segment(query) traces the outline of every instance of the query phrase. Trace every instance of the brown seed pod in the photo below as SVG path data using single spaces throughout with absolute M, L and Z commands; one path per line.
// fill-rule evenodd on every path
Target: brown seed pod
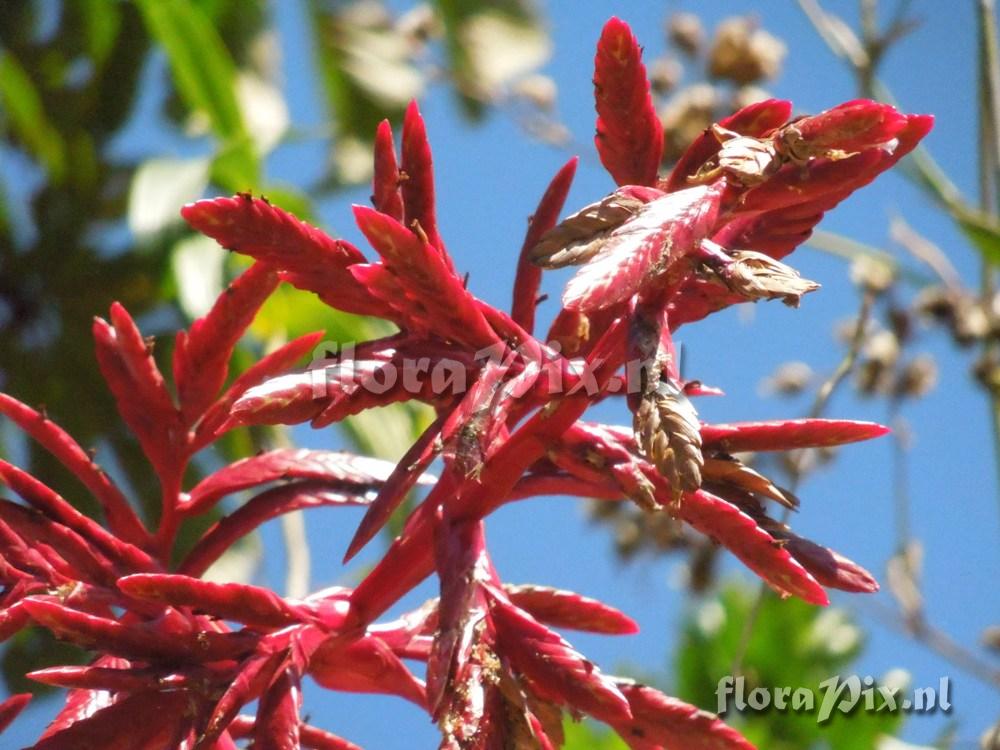
M 620 226 L 637 214 L 646 204 L 640 200 L 617 191 L 569 216 L 556 226 L 545 233 L 529 254 L 530 261 L 544 268 L 558 268 L 585 263 L 598 253 L 604 244 L 608 232 Z
M 684 393 L 671 381 L 661 380 L 656 388 L 642 398 L 634 416 L 634 428 L 637 442 L 642 452 L 670 483 L 674 499 L 678 500 L 683 492 L 697 490 L 701 485 L 704 460 L 701 449 L 702 445 L 699 422 L 696 411 Z
M 780 299 L 787 305 L 797 308 L 803 295 L 819 288 L 819 284 L 801 277 L 796 270 L 762 253 L 750 250 L 740 250 L 731 254 L 731 262 L 715 268 L 715 272 L 729 289 L 750 301 Z

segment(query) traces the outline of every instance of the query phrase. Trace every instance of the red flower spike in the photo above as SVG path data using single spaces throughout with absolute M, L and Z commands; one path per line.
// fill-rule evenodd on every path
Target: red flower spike
M 188 711 L 190 696 L 185 690 L 137 693 L 127 696 L 92 714 L 82 717 L 57 733 L 50 734 L 28 750 L 159 750 L 176 747 L 190 732 L 193 718 Z
M 98 499 L 111 529 L 125 540 L 141 546 L 149 541 L 148 533 L 122 493 L 75 440 L 57 425 L 42 414 L 11 397 L 0 393 L 0 412 L 9 418 L 50 453 L 64 466 Z
M 78 690 L 71 690 L 68 694 L 64 705 L 56 716 L 48 725 L 39 739 L 43 740 L 58 734 L 80 720 L 85 719 L 108 707 L 114 702 L 114 698 L 110 692 L 102 691 Z M 102 657 L 101 662 L 122 661 L 109 657 Z
M 618 687 L 627 699 L 634 718 L 632 722 L 612 724 L 616 730 L 633 750 L 663 750 L 668 747 L 686 750 L 755 750 L 754 746 L 715 715 L 665 695 L 652 688 L 625 680 L 619 680 Z
M 404 118 L 401 149 L 401 167 L 403 175 L 400 185 L 404 210 L 403 225 L 416 231 L 417 224 L 430 244 L 440 252 L 440 256 L 448 270 L 453 271 L 453 264 L 445 249 L 438 231 L 435 204 L 435 194 L 432 157 L 424 123 L 417 104 L 414 100 L 408 105 Z
M 457 276 L 443 254 L 431 244 L 429 234 L 427 242 L 391 217 L 362 206 L 354 206 L 354 215 L 359 228 L 382 258 L 386 269 L 395 275 L 405 295 L 418 302 L 426 312 L 432 330 L 440 335 L 479 348 L 488 346 L 497 342 L 497 336 L 487 324 L 473 296 L 465 289 L 463 280 Z
M 0 735 L 4 731 L 28 704 L 31 700 L 33 694 L 27 693 L 23 693 L 10 696 L 0 704 Z
M 519 671 L 531 680 L 533 687 L 542 697 L 574 710 L 583 712 L 608 723 L 629 721 L 632 717 L 627 701 L 613 681 L 605 676 L 558 635 L 512 604 L 494 598 L 490 611 L 496 627 L 499 647 Z
M 0 546 L 4 549 L 5 563 L 18 568 L 25 573 L 41 579 L 53 587 L 61 586 L 71 579 L 66 575 L 68 571 L 63 560 L 53 555 L 43 553 L 52 552 L 43 546 L 39 549 L 36 545 L 31 547 L 7 524 L 0 519 Z
M 907 124 L 907 118 L 889 105 L 869 100 L 856 100 L 841 104 L 820 114 L 799 119 L 793 123 L 796 134 L 796 147 L 819 152 L 829 150 L 837 150 L 850 153 L 863 150 L 887 143 L 897 136 Z
M 604 25 L 598 45 L 595 61 L 594 83 L 597 117 L 595 142 L 601 161 L 618 185 L 655 185 L 663 148 L 663 129 L 652 101 L 645 69 L 641 59 L 641 49 L 627 24 L 617 18 L 613 18 Z
M 287 651 L 277 651 L 267 655 L 256 656 L 246 661 L 239 672 L 216 703 L 194 750 L 208 750 L 213 747 L 216 740 L 231 724 L 243 706 L 260 697 L 272 683 L 279 671 L 284 669 L 289 659 Z
M 23 600 L 0 610 L 0 643 L 4 642 L 13 635 L 28 625 L 31 620 L 30 615 L 24 605 Z
M 578 157 L 573 157 L 557 172 L 540 201 L 534 213 L 529 220 L 529 224 L 518 262 L 513 292 L 512 319 L 528 333 L 533 333 L 542 270 L 530 260 L 529 253 L 547 231 L 556 225 L 572 183 L 578 163 Z
M 849 420 L 817 419 L 795 419 L 744 423 L 703 425 L 701 432 L 704 449 L 727 453 L 758 451 L 793 450 L 803 448 L 828 447 L 872 439 L 889 433 L 891 429 L 875 423 Z
M 201 514 L 213 507 L 224 496 L 246 489 L 281 480 L 314 480 L 327 483 L 331 489 L 348 488 L 354 492 L 373 490 L 387 480 L 395 467 L 393 463 L 342 452 L 290 448 L 273 450 L 230 464 L 207 477 L 191 490 L 188 500 L 180 507 L 184 514 Z
M 727 130 L 743 135 L 762 138 L 787 122 L 792 112 L 792 103 L 784 100 L 771 99 L 748 105 L 720 121 L 719 125 Z M 657 185 L 669 193 L 691 186 L 689 180 L 711 159 L 719 152 L 721 145 L 718 139 L 710 130 L 706 130 L 692 142 L 677 162 L 666 180 Z
M 238 583 L 218 583 L 201 580 L 182 575 L 160 574 L 138 574 L 124 577 L 118 581 L 118 588 L 125 593 L 136 598 L 165 603 L 177 607 L 187 607 L 223 620 L 231 620 L 253 627 L 268 629 L 305 622 L 311 619 L 306 609 L 288 602 L 269 589 Z
M 481 672 L 481 664 L 471 665 L 481 649 L 491 650 L 492 631 L 487 622 L 488 601 L 483 586 L 493 580 L 492 566 L 487 553 L 482 521 L 449 523 L 444 516 L 438 522 L 435 542 L 436 564 L 440 582 L 441 595 L 438 611 L 438 628 L 427 664 L 427 687 L 428 703 L 435 721 L 441 722 L 443 712 L 456 714 L 456 707 L 449 705 L 466 696 L 466 689 L 475 690 L 476 686 L 467 684 L 471 675 Z M 463 707 L 458 713 L 465 714 L 468 707 Z
M 302 723 L 299 728 L 299 738 L 300 746 L 306 750 L 362 750 L 358 746 L 330 733 L 308 724 Z M 231 736 L 237 739 L 246 739 L 253 731 L 254 721 L 253 717 L 245 716 L 240 716 L 233 720 Z
M 146 455 L 162 480 L 176 475 L 180 446 L 185 436 L 179 413 L 174 404 L 148 346 L 132 319 L 121 305 L 115 303 L 111 309 L 111 325 L 99 318 L 95 318 L 93 330 L 98 362 L 103 375 L 115 397 L 120 414 L 140 443 Z
M 783 596 L 795 595 L 810 603 L 825 606 L 829 600 L 824 590 L 802 565 L 752 518 L 732 504 L 703 490 L 685 494 L 677 511 L 681 518 L 697 530 L 721 543 Z
M 233 350 L 251 323 L 258 310 L 278 286 L 278 275 L 268 266 L 257 263 L 238 277 L 220 296 L 207 315 L 193 322 L 187 334 L 178 338 L 174 359 L 174 377 L 185 423 L 191 425 L 212 402 L 225 382 Z
M 504 590 L 513 605 L 522 609 L 541 622 L 555 627 L 613 635 L 628 635 L 638 633 L 639 628 L 636 622 L 620 611 L 597 600 L 569 591 L 534 585 L 505 585 Z
M 817 581 L 824 586 L 854 593 L 873 593 L 879 591 L 879 584 L 871 573 L 856 563 L 832 550 L 798 536 L 785 529 L 767 528 L 773 536 L 783 542 L 787 551 L 810 572 Z
M 311 371 L 295 372 L 277 376 L 249 388 L 236 399 L 231 406 L 229 419 L 218 428 L 223 432 L 238 426 L 283 424 L 292 425 L 317 418 L 329 403 L 316 396 L 328 387 L 329 380 L 323 370 Z M 387 399 L 384 403 L 392 403 Z M 324 387 L 324 377 L 327 383 Z
M 259 385 L 268 378 L 283 372 L 313 350 L 326 334 L 325 331 L 317 331 L 294 340 L 270 353 L 242 373 L 216 402 L 211 406 L 197 426 L 193 450 L 196 451 L 214 439 L 222 425 L 228 418 L 230 410 L 237 399 L 253 386 Z
M 314 292 L 331 307 L 359 314 L 382 315 L 385 309 L 355 282 L 348 269 L 352 265 L 365 262 L 363 254 L 346 241 L 332 239 L 324 233 L 262 199 L 255 199 L 247 194 L 231 198 L 221 198 L 188 204 L 181 211 L 182 216 L 193 228 L 214 239 L 224 247 L 282 268 L 284 278 L 298 288 Z
M 403 663 L 384 642 L 374 636 L 364 636 L 352 641 L 342 640 L 335 637 L 328 640 L 316 650 L 309 663 L 309 674 L 321 685 L 330 689 L 349 692 L 381 693 L 400 696 L 422 708 L 426 708 L 426 698 L 423 684 L 411 674 Z
M 162 674 L 145 669 L 114 668 L 91 666 L 56 667 L 29 672 L 25 676 L 35 681 L 51 686 L 71 689 L 100 690 L 119 692 L 138 692 L 157 689 L 162 683 Z
M 262 696 L 255 723 L 253 747 L 257 750 L 300 750 L 300 724 L 299 713 L 301 705 L 301 694 L 300 677 L 290 668 L 286 668 Z
M 663 282 L 672 264 L 695 250 L 715 224 L 725 182 L 710 186 L 698 186 L 666 195 L 649 203 L 632 219 L 610 233 L 602 250 L 582 267 L 566 286 L 563 296 L 563 304 L 568 310 L 584 312 L 606 308 L 627 300 L 635 294 Z
M 364 505 L 371 501 L 366 495 L 367 488 L 363 487 L 353 490 L 331 490 L 328 484 L 312 481 L 304 481 L 274 488 L 261 493 L 218 522 L 204 534 L 180 565 L 178 572 L 190 576 L 200 576 L 234 544 L 267 521 L 290 512 L 307 508 L 344 505 Z
M 25 507 L 5 500 L 0 500 L 0 520 L 12 528 L 21 539 L 30 540 L 33 547 L 45 545 L 69 565 L 74 578 L 100 585 L 113 585 L 118 576 L 114 565 L 90 543 L 73 530 Z
M 0 479 L 27 502 L 52 520 L 63 525 L 76 532 L 82 537 L 95 545 L 110 559 L 137 570 L 152 570 L 158 567 L 151 557 L 144 551 L 114 536 L 94 521 L 78 511 L 52 489 L 20 469 L 0 460 Z
M 274 653 L 253 657 L 247 660 L 240 671 L 226 689 L 213 708 L 194 750 L 208 750 L 213 747 L 216 740 L 231 724 L 242 707 L 260 697 L 269 687 L 280 670 L 284 669 L 288 662 L 288 651 L 275 651 Z
M 402 457 L 385 481 L 375 498 L 369 506 L 350 543 L 343 559 L 344 564 L 354 557 L 378 532 L 382 528 L 409 493 L 420 480 L 427 468 L 441 449 L 436 445 L 445 419 L 439 418 L 427 428 Z
M 212 661 L 234 658 L 253 650 L 257 638 L 249 634 L 208 632 L 182 634 L 161 632 L 153 623 L 129 624 L 79 611 L 47 598 L 31 597 L 23 601 L 27 611 L 36 622 L 62 637 L 86 648 L 96 649 L 129 659 L 152 660 L 186 660 L 196 653 L 201 661 Z
M 383 120 L 377 128 L 374 141 L 374 168 L 372 202 L 377 210 L 401 222 L 404 220 L 404 209 L 400 187 L 402 180 L 397 161 L 391 125 L 388 120 Z

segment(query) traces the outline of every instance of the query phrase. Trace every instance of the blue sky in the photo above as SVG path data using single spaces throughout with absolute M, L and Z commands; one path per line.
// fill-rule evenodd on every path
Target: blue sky
M 915 433 L 908 465 L 914 532 L 925 543 L 925 591 L 930 620 L 963 643 L 974 644 L 985 626 L 1000 622 L 996 582 L 1000 570 L 998 498 L 985 400 L 973 387 L 968 373 L 972 359 L 936 334 L 926 334 L 919 346 L 936 355 L 941 370 L 938 388 L 924 401 L 907 406 L 904 415 Z M 528 140 L 508 115 L 494 114 L 476 128 L 463 123 L 450 93 L 438 86 L 421 103 L 435 151 L 441 231 L 460 270 L 471 272 L 470 289 L 493 304 L 508 306 L 516 255 L 528 217 L 552 175 L 573 154 Z M 618 639 L 570 635 L 571 641 L 608 672 L 633 663 L 650 669 L 666 664 L 685 598 L 674 586 L 676 560 L 654 561 L 623 567 L 612 557 L 609 534 L 588 524 L 581 504 L 564 499 L 545 499 L 505 508 L 489 520 L 487 532 L 499 571 L 506 580 L 568 587 L 605 600 L 635 617 L 643 629 L 638 636 Z M 545 70 L 559 85 L 559 113 L 579 144 L 587 144 L 567 207 L 591 202 L 613 188 L 589 145 L 593 133 L 592 66 L 594 43 L 612 7 L 629 22 L 652 57 L 663 51 L 662 21 L 671 10 L 695 10 L 709 25 L 734 12 L 753 12 L 790 48 L 782 76 L 770 88 L 776 95 L 792 99 L 801 111 L 818 111 L 855 96 L 852 79 L 821 42 L 793 2 L 603 3 L 568 0 L 544 3 L 555 51 Z M 808 404 L 761 397 L 757 386 L 778 363 L 797 358 L 827 373 L 842 356 L 832 337 L 833 324 L 856 311 L 857 302 L 843 263 L 808 249 L 791 258 L 804 275 L 824 285 L 797 310 L 760 304 L 749 317 L 732 310 L 683 331 L 688 375 L 725 389 L 727 397 L 698 402 L 702 417 L 710 421 L 801 416 Z M 935 113 L 938 122 L 926 144 L 967 195 L 975 193 L 975 27 L 971 2 L 920 2 L 913 9 L 925 22 L 889 56 L 882 74 L 906 111 Z M 884 582 L 885 563 L 894 550 L 889 440 L 844 449 L 833 468 L 814 477 L 801 489 L 802 509 L 793 521 L 797 532 L 831 546 L 870 568 Z M 918 645 L 883 626 L 866 599 L 836 595 L 834 603 L 856 610 L 871 638 L 859 673 L 878 675 L 901 666 L 912 673 L 915 686 L 936 685 L 941 676 L 953 677 L 955 710 L 951 716 L 913 716 L 904 737 L 915 742 L 929 742 L 952 720 L 962 739 L 973 739 L 997 716 L 997 694 Z M 977 278 L 978 260 L 950 223 L 898 175 L 887 175 L 831 213 L 822 226 L 878 246 L 888 245 L 888 220 L 896 212 L 945 250 L 966 279 Z M 306 709 L 322 725 L 370 749 L 400 750 L 435 746 L 435 730 L 420 711 L 392 698 L 333 695 L 307 688 Z M 324 122 L 308 45 L 302 40 L 302 2 L 275 3 L 283 43 L 286 92 L 293 122 L 305 131 Z M 370 555 L 345 573 L 338 563 L 360 515 L 347 511 L 320 512 L 308 517 L 316 586 L 350 580 L 375 559 Z M 314 141 L 278 150 L 267 164 L 271 178 L 302 184 L 317 174 L 326 154 L 324 143 Z M 320 216 L 326 226 L 349 231 L 349 203 L 367 201 L 367 189 L 320 202 Z M 857 400 L 845 389 L 831 404 L 832 415 L 885 421 L 882 403 Z M 14 744 L 25 743 L 56 707 L 50 703 L 33 712 L 9 735 Z M 341 444 L 335 433 L 295 430 L 296 440 L 312 448 Z M 281 569 L 282 551 L 276 532 L 266 536 L 269 574 Z M 603 405 L 596 415 L 608 421 L 628 422 L 623 403 Z M 841 0 L 826 4 L 852 21 L 857 3 Z M 544 290 L 556 298 L 565 275 L 547 276 Z M 407 601 L 418 603 L 436 592 L 427 585 Z M 744 572 L 727 556 L 727 572 Z M 888 593 L 874 598 L 891 607 Z M 542 319 L 555 312 L 549 302 Z M 162 152 L 164 141 L 149 147 Z

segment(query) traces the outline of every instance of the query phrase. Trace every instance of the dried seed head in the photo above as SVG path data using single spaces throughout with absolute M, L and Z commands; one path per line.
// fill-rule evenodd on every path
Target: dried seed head
M 895 392 L 899 397 L 918 398 L 930 392 L 936 386 L 938 373 L 936 363 L 932 356 L 927 354 L 920 354 L 907 364 L 899 375 L 895 387 Z
M 1000 723 L 996 723 L 984 732 L 980 739 L 980 746 L 981 750 L 1000 750 Z
M 626 560 L 631 558 L 641 549 L 643 542 L 642 525 L 634 518 L 626 518 L 617 522 L 615 528 L 615 546 L 618 556 Z
M 1000 355 L 993 352 L 987 352 L 977 361 L 973 367 L 973 374 L 977 381 L 990 393 L 1000 393 Z
M 656 388 L 641 399 L 634 416 L 634 428 L 637 442 L 641 451 L 669 482 L 675 500 L 679 499 L 683 492 L 696 490 L 701 486 L 703 459 L 701 448 L 700 426 L 696 412 L 690 401 L 676 385 L 668 381 L 660 381 Z
M 762 253 L 749 250 L 742 250 L 732 253 L 731 262 L 713 270 L 731 291 L 750 301 L 781 299 L 787 306 L 798 307 L 802 295 L 819 289 L 819 284 L 803 278 L 792 268 Z
M 654 93 L 663 96 L 674 90 L 683 76 L 683 67 L 677 59 L 670 57 L 659 57 L 649 65 L 649 75 L 651 87 Z
M 983 632 L 981 638 L 982 643 L 988 648 L 994 651 L 1000 652 L 1000 625 L 995 625 L 986 628 Z
M 741 85 L 755 82 L 762 79 L 775 77 L 780 71 L 780 67 L 787 50 L 780 40 L 757 26 L 753 19 L 745 17 L 732 17 L 721 22 L 717 27 L 709 54 L 708 69 L 710 77 L 727 79 Z
M 952 333 L 956 341 L 963 345 L 968 345 L 985 338 L 990 333 L 990 321 L 986 311 L 979 301 L 970 296 L 964 296 L 959 299 L 952 322 Z
M 795 361 L 784 363 L 777 368 L 773 374 L 762 382 L 761 389 L 765 394 L 774 394 L 788 396 L 800 394 L 808 388 L 813 378 L 814 374 L 810 366 L 804 362 Z
M 643 208 L 644 202 L 620 191 L 616 191 L 597 202 L 589 205 L 566 218 L 562 222 L 545 233 L 529 254 L 530 261 L 544 268 L 557 268 L 585 263 L 600 251 L 604 244 L 608 233 L 633 217 Z
M 660 117 L 665 137 L 665 148 L 663 157 L 665 161 L 675 161 L 688 147 L 697 138 L 715 122 L 719 97 L 714 87 L 708 84 L 701 83 L 686 87 L 673 96 L 660 113 Z
M 674 14 L 668 19 L 667 28 L 668 40 L 681 51 L 693 58 L 698 55 L 705 41 L 705 33 L 700 18 L 694 13 L 679 12 Z
M 896 279 L 896 272 L 889 264 L 866 255 L 860 255 L 852 262 L 849 273 L 851 281 L 860 288 L 873 294 L 881 294 L 890 288 Z
M 913 306 L 917 313 L 924 317 L 939 322 L 949 322 L 954 319 L 956 307 L 962 294 L 943 286 L 929 286 L 924 288 L 918 293 Z
M 865 359 L 872 360 L 885 367 L 892 367 L 899 358 L 900 350 L 899 342 L 893 331 L 883 330 L 877 332 L 868 339 L 863 348 L 862 354 Z

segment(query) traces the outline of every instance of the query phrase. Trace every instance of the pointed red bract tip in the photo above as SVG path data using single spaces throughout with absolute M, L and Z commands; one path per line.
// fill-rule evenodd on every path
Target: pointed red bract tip
M 729 452 L 788 450 L 814 447 L 826 447 L 868 440 L 888 434 L 892 430 L 880 424 L 861 421 L 825 419 L 795 419 L 727 424 L 703 424 L 701 434 L 705 449 Z
M 424 121 L 416 101 L 411 101 L 405 113 L 402 134 L 400 168 L 404 174 L 400 188 L 405 226 L 412 228 L 417 221 L 430 244 L 441 251 L 449 268 L 453 265 L 444 250 L 443 242 L 439 234 L 436 215 L 435 191 L 432 154 Z
M 374 144 L 374 165 L 372 201 L 376 209 L 391 216 L 397 220 L 402 222 L 404 210 L 400 188 L 400 173 L 394 145 L 392 128 L 388 120 L 383 120 L 377 127 Z
M 27 705 L 33 696 L 29 693 L 14 694 L 0 704 L 0 733 L 2 733 Z
M 869 100 L 854 100 L 837 106 L 816 115 L 803 118 L 795 122 L 794 126 L 802 140 L 810 147 L 818 149 L 837 149 L 847 152 L 859 151 L 885 143 L 896 137 L 908 123 L 907 117 L 888 105 Z
M 595 60 L 594 86 L 597 117 L 595 143 L 603 165 L 619 185 L 655 185 L 663 148 L 663 130 L 652 100 L 645 68 L 641 60 L 641 49 L 629 26 L 619 18 L 612 18 L 605 25 L 599 40 Z

